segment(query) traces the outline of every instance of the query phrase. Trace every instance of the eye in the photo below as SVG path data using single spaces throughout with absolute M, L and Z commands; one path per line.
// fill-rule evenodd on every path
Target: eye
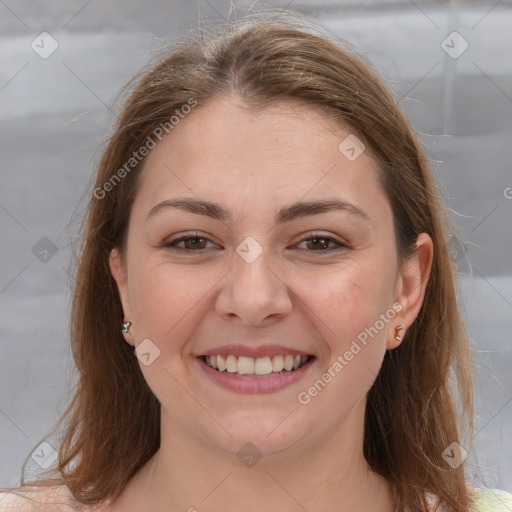
M 206 249 L 205 244 L 211 242 L 207 237 L 203 237 L 196 233 L 195 235 L 186 235 L 169 242 L 165 242 L 162 247 L 169 248 L 184 251 L 194 251 Z M 184 245 L 180 247 L 178 244 L 180 244 L 183 243 Z
M 346 244 L 331 237 L 323 234 L 308 233 L 308 237 L 302 239 L 298 244 L 306 242 L 309 252 L 328 252 L 341 250 L 346 248 L 348 246 Z M 336 246 L 328 248 L 331 243 L 335 244 Z
M 308 236 L 303 238 L 298 245 L 305 243 L 307 248 L 302 250 L 309 252 L 323 252 L 323 253 L 341 250 L 347 248 L 346 244 L 331 237 L 323 234 L 308 233 Z M 218 247 L 207 238 L 195 232 L 195 234 L 185 235 L 171 241 L 163 243 L 163 247 L 180 251 L 197 252 L 212 248 L 205 246 L 209 243 L 214 247 Z

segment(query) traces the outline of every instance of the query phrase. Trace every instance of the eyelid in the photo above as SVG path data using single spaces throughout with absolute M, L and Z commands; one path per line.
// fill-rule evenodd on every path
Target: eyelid
M 201 233 L 197 231 L 189 232 L 178 235 L 176 238 L 169 240 L 165 240 L 161 245 L 165 248 L 169 248 L 174 249 L 179 251 L 192 252 L 203 252 L 203 251 L 211 248 L 202 249 L 200 250 L 188 249 L 174 245 L 172 245 L 190 239 L 198 238 L 203 239 L 212 244 L 217 245 L 211 240 L 210 236 Z
M 333 247 L 326 249 L 315 250 L 301 249 L 298 249 L 309 253 L 315 252 L 324 254 L 347 248 L 349 244 L 342 240 L 339 239 L 333 235 L 325 233 L 310 231 L 311 232 L 304 233 L 295 245 L 317 238 L 325 239 L 337 245 Z M 192 232 L 184 233 L 171 240 L 163 242 L 162 247 L 190 253 L 195 252 L 200 253 L 206 250 L 210 250 L 213 248 L 193 249 L 189 249 L 177 246 L 176 244 L 193 238 L 203 239 L 207 242 L 216 245 L 208 236 L 196 231 Z
M 329 253 L 338 250 L 348 248 L 349 244 L 343 240 L 338 238 L 333 235 L 327 233 L 317 232 L 311 231 L 313 232 L 308 232 L 301 236 L 301 239 L 296 243 L 300 243 L 316 238 L 325 239 L 334 242 L 338 246 L 329 249 L 317 250 L 318 251 L 302 249 L 308 252 Z
M 300 241 L 308 240 L 308 239 L 317 237 L 318 238 L 323 238 L 330 239 L 336 242 L 341 244 L 348 245 L 344 240 L 339 238 L 332 234 L 324 232 L 320 232 L 311 231 L 304 233 L 301 237 Z

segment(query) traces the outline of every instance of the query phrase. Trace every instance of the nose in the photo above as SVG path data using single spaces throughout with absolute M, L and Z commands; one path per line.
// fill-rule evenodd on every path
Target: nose
M 276 264 L 271 261 L 264 251 L 257 259 L 251 262 L 247 262 L 237 254 L 234 255 L 233 269 L 227 275 L 222 288 L 217 296 L 216 303 L 216 310 L 219 315 L 229 320 L 237 319 L 244 324 L 253 326 L 266 325 L 282 318 L 291 312 L 293 306 L 288 287 L 285 283 L 284 277 Z

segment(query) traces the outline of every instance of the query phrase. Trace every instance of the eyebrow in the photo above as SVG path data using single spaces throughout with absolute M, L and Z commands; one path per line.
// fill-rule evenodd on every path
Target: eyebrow
M 349 202 L 338 199 L 328 199 L 324 200 L 304 202 L 298 202 L 278 210 L 274 220 L 276 224 L 280 224 L 294 220 L 305 216 L 316 215 L 332 211 L 344 211 L 368 221 L 370 220 L 366 212 L 357 206 Z M 228 221 L 233 217 L 228 209 L 217 203 L 194 198 L 178 198 L 170 200 L 165 200 L 159 203 L 150 210 L 146 217 L 146 222 L 152 217 L 163 210 L 169 208 L 177 208 L 194 214 L 206 216 L 224 222 Z

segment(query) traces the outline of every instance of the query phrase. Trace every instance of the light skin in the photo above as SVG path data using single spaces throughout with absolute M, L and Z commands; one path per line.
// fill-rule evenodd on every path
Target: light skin
M 113 249 L 109 264 L 119 290 L 125 319 L 134 322 L 125 341 L 135 348 L 148 338 L 161 352 L 149 366 L 140 365 L 145 379 L 162 406 L 161 449 L 134 477 L 110 509 L 114 512 L 179 510 L 218 511 L 373 511 L 394 512 L 391 483 L 369 469 L 363 456 L 363 437 L 366 396 L 380 369 L 386 351 L 398 347 L 396 325 L 410 326 L 420 310 L 432 261 L 432 241 L 425 233 L 418 237 L 415 255 L 401 265 L 396 249 L 391 206 L 381 186 L 369 150 L 351 162 L 337 148 L 351 129 L 329 120 L 322 113 L 290 100 L 259 111 L 248 111 L 237 97 L 227 97 L 199 106 L 153 149 L 145 161 L 142 181 L 132 208 L 125 253 Z M 274 393 L 246 395 L 222 388 L 198 368 L 197 356 L 214 347 L 239 343 L 255 346 L 276 344 L 310 353 L 316 359 L 302 379 Z M 350 347 L 353 340 L 391 309 L 393 317 L 306 406 L 298 402 L 298 395 L 312 386 Z M 331 200 L 343 200 L 352 207 L 276 222 L 276 212 L 295 203 Z M 158 203 L 179 198 L 199 199 L 223 206 L 232 216 L 221 220 L 171 207 L 161 207 L 147 215 Z M 249 264 L 235 250 L 250 235 L 262 249 L 261 255 Z M 263 456 L 252 468 L 246 467 L 235 454 L 250 441 Z M 193 239 L 174 248 L 162 246 L 187 234 Z M 346 245 L 339 251 L 326 250 L 337 246 L 336 242 Z M 402 305 L 400 312 L 392 311 L 393 303 Z

